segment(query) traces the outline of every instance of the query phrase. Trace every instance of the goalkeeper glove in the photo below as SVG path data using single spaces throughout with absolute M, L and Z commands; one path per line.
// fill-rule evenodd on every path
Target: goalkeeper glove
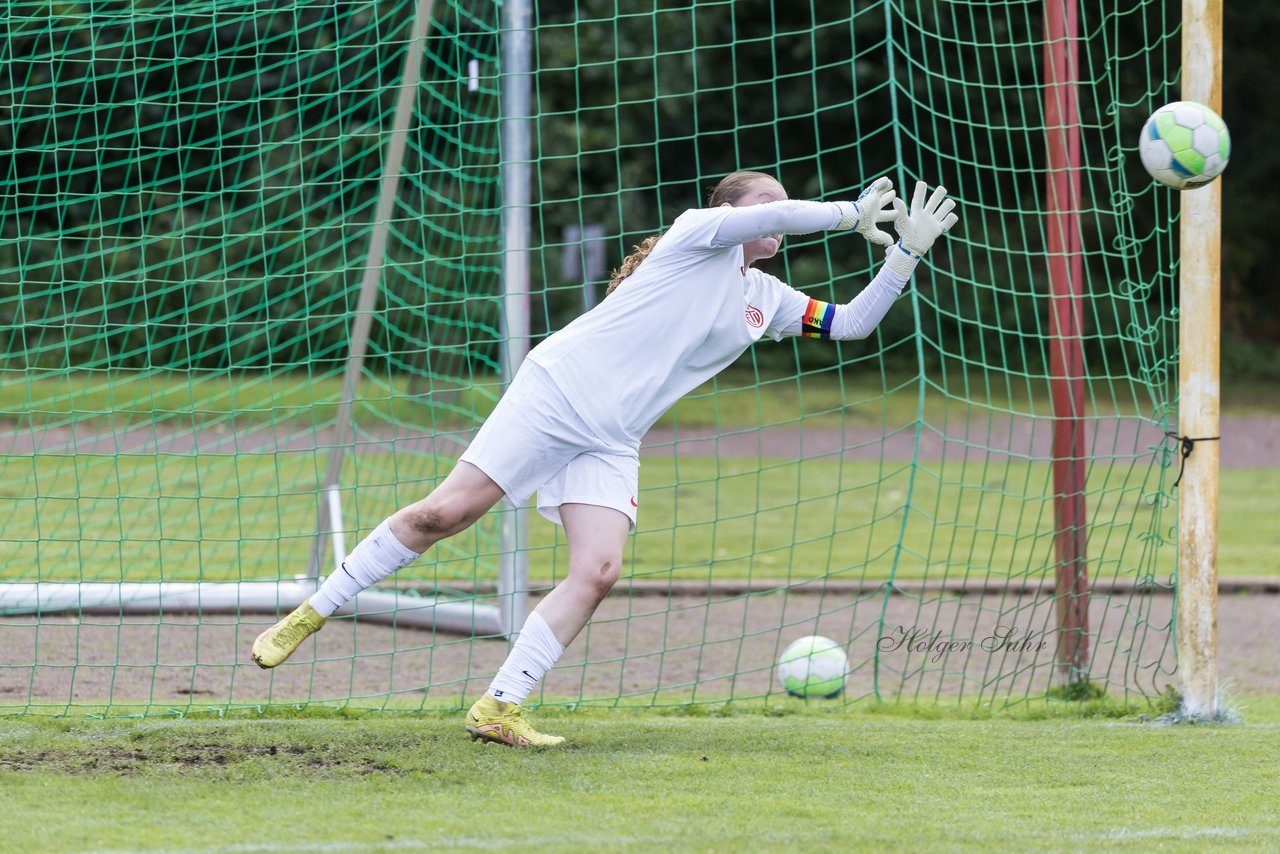
M 893 224 L 900 238 L 896 246 L 889 249 L 886 259 L 891 270 L 905 276 L 909 276 L 920 259 L 931 247 L 938 237 L 950 230 L 958 220 L 958 216 L 952 212 L 956 205 L 955 201 L 947 197 L 947 190 L 941 186 L 937 187 L 929 199 L 925 201 L 926 183 L 919 180 L 915 188 L 910 211 L 901 199 L 894 198 L 893 202 L 895 213 Z
M 895 212 L 886 208 L 897 199 L 891 180 L 885 176 L 875 181 L 864 190 L 855 202 L 837 202 L 841 216 L 834 228 L 838 230 L 854 230 L 863 236 L 869 242 L 886 247 L 894 245 L 893 237 L 887 232 L 878 228 L 878 223 L 893 221 Z

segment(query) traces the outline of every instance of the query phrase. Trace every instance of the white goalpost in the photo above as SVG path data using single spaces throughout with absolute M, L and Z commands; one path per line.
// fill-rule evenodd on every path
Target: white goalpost
M 1183 693 L 1183 712 L 1189 716 L 1213 718 L 1218 715 L 1217 654 L 1217 547 L 1219 475 L 1220 234 L 1222 182 L 1217 181 L 1181 195 L 1180 247 L 1179 388 L 1179 437 L 1186 452 L 1179 496 L 1177 647 L 1179 672 Z M 1200 102 L 1221 113 L 1222 106 L 1222 0 L 1182 0 L 1182 99 Z

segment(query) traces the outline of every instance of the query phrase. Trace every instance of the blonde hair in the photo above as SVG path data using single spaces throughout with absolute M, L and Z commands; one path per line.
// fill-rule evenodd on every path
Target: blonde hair
M 740 199 L 755 185 L 763 181 L 780 184 L 774 177 L 765 173 L 753 171 L 739 171 L 730 174 L 721 180 L 709 194 L 707 202 L 707 207 L 718 207 L 724 203 L 733 204 Z M 613 271 L 605 294 L 607 298 L 645 259 L 663 235 L 657 234 L 648 237 L 633 247 L 633 251 L 625 257 L 620 267 Z

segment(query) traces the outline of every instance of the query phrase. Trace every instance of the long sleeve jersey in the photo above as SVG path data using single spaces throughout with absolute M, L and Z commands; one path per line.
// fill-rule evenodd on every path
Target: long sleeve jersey
M 766 273 L 745 265 L 742 243 L 769 235 L 810 232 L 834 227 L 842 215 L 837 203 L 785 201 L 749 206 L 690 210 L 679 216 L 641 264 L 610 296 L 535 347 L 527 357 L 546 371 L 586 423 L 602 437 L 636 447 L 651 425 L 683 396 L 724 369 L 764 335 L 778 341 L 787 334 L 839 339 L 865 337 L 873 331 L 904 287 L 908 278 L 886 264 L 872 281 L 849 305 L 835 305 L 815 300 Z

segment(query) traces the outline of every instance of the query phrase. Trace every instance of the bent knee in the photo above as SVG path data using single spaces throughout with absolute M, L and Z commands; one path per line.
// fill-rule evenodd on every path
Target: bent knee
M 584 562 L 579 565 L 575 574 L 585 584 L 596 599 L 602 599 L 608 595 L 620 577 L 621 567 L 622 562 L 620 557 L 599 558 Z

